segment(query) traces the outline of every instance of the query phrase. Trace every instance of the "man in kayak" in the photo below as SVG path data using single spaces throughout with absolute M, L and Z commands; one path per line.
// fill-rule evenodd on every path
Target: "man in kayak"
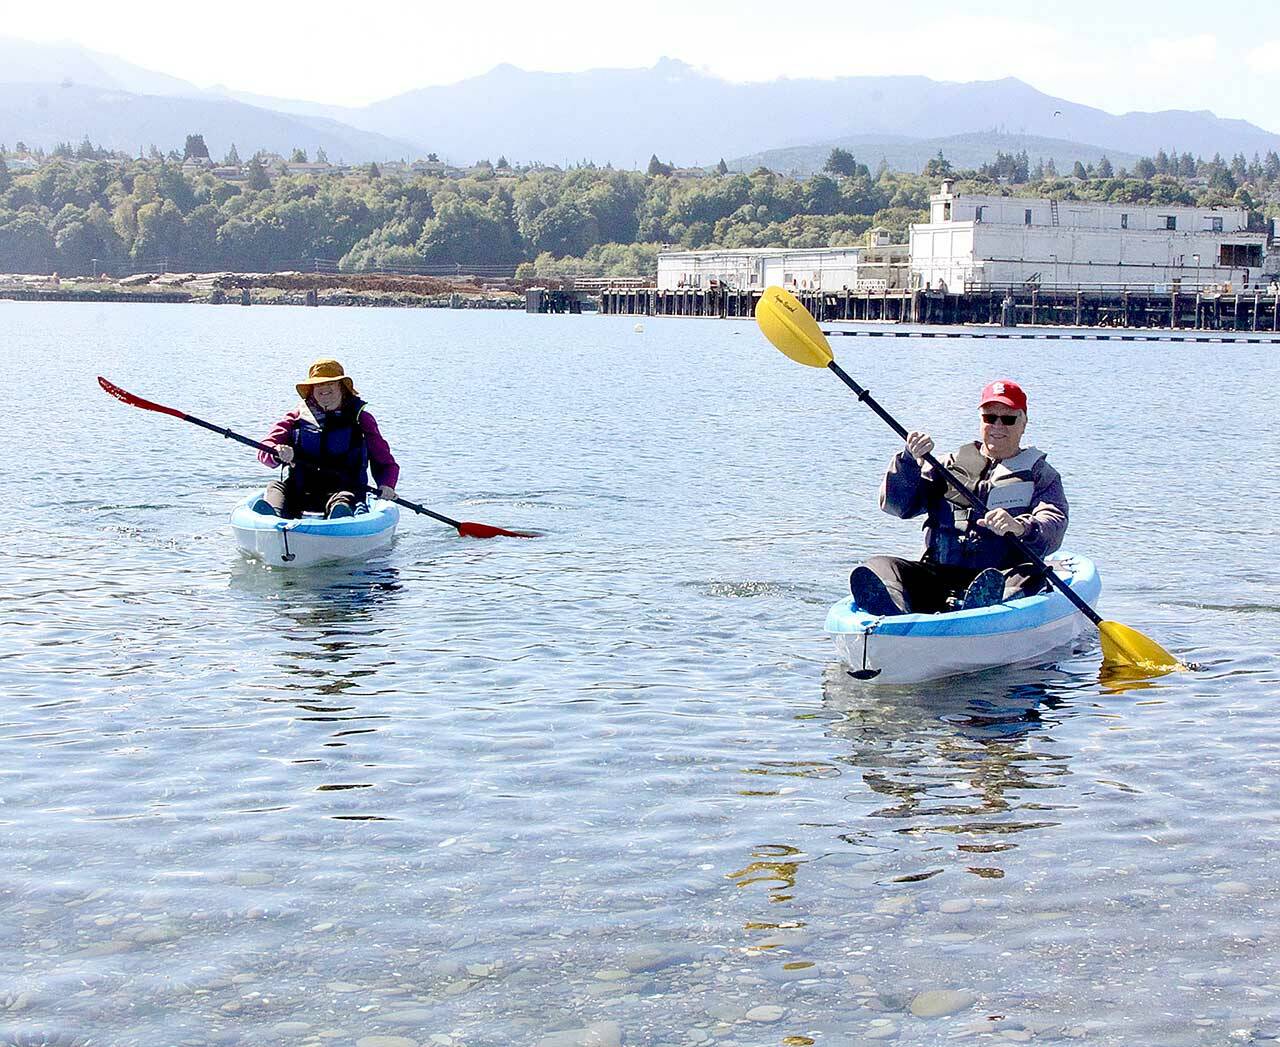
M 306 512 L 322 512 L 328 518 L 350 516 L 364 505 L 368 471 L 372 471 L 381 499 L 395 499 L 399 468 L 375 420 L 337 359 L 320 359 L 311 365 L 307 378 L 295 386 L 302 403 L 278 421 L 264 440 L 273 450 L 259 452 L 259 460 L 272 468 L 283 464 L 289 468 L 283 479 L 271 482 L 253 508 L 257 512 L 295 518 Z M 309 468 L 305 463 L 313 463 L 320 468 Z
M 980 397 L 980 439 L 953 451 L 942 463 L 989 507 L 985 514 L 974 510 L 923 460 L 934 448 L 932 437 L 916 430 L 908 434 L 905 447 L 891 462 L 880 491 L 881 509 L 904 520 L 924 515 L 925 551 L 919 560 L 877 555 L 851 572 L 850 585 L 857 607 L 873 615 L 929 613 L 986 606 L 1041 590 L 1045 581 L 1036 567 L 1026 561 L 1009 536 L 1016 536 L 1043 558 L 1060 548 L 1068 523 L 1068 507 L 1060 476 L 1037 448 L 1020 446 L 1027 423 L 1027 398 L 1019 384 L 1007 379 L 988 383 Z

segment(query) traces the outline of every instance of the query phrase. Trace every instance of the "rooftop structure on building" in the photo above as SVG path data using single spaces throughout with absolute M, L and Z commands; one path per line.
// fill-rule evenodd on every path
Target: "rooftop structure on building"
M 1266 229 L 1252 223 L 1247 209 L 1137 204 L 960 194 L 948 178 L 930 201 L 930 220 L 910 227 L 911 286 L 956 291 L 1018 286 L 1067 287 L 1117 286 L 1178 288 L 1256 286 L 1261 278 L 1270 237 Z
M 866 245 L 830 248 L 756 248 L 713 250 L 672 250 L 660 252 L 658 258 L 657 289 L 678 290 L 684 288 L 750 290 L 776 285 L 797 291 L 809 290 L 870 292 L 905 288 L 909 277 L 908 245 L 894 242 L 883 228 L 868 232 Z

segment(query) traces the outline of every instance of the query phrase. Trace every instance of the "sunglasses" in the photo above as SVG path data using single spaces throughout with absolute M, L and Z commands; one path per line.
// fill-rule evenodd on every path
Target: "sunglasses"
M 981 415 L 983 421 L 988 424 L 994 424 L 999 421 L 1009 428 L 1017 423 L 1019 416 L 1015 414 L 1000 414 L 983 412 Z

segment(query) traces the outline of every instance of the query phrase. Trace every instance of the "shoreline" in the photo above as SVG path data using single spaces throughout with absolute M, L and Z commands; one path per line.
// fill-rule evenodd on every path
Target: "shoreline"
M 255 273 L 222 272 L 211 274 L 137 274 L 117 280 L 87 277 L 61 278 L 57 276 L 0 275 L 0 300 L 163 304 L 256 305 L 480 309 L 525 309 L 524 292 L 508 287 L 414 276 L 385 276 L 365 274 Z

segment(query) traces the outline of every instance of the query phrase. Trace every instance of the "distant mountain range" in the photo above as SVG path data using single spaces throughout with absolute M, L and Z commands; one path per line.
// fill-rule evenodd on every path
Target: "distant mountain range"
M 1053 160 L 1059 173 L 1068 174 L 1077 160 L 1087 165 L 1107 157 L 1115 169 L 1130 167 L 1139 159 L 1139 155 L 1065 140 L 1026 135 L 1004 134 L 992 131 L 933 138 L 913 138 L 902 136 L 858 135 L 809 145 L 769 150 L 726 161 L 731 170 L 751 171 L 761 166 L 798 177 L 808 177 L 822 169 L 834 147 L 843 148 L 874 171 L 883 159 L 892 170 L 919 172 L 928 161 L 941 153 L 957 168 L 976 168 L 993 159 L 999 151 L 1010 154 L 1027 153 L 1033 167 L 1038 159 Z
M 242 157 L 260 148 L 288 154 L 295 146 L 352 162 L 421 157 L 432 151 L 457 165 L 504 155 L 513 162 L 593 163 L 643 169 L 651 153 L 679 166 L 707 166 L 725 158 L 744 168 L 763 163 L 775 169 L 805 173 L 820 167 L 833 145 L 841 145 L 871 167 L 886 157 L 892 166 L 916 170 L 940 149 L 956 164 L 971 165 L 991 159 L 997 149 L 1053 159 L 1060 169 L 1078 159 L 1090 163 L 1105 153 L 1117 167 L 1163 148 L 1205 156 L 1280 150 L 1280 137 L 1245 121 L 1220 118 L 1207 111 L 1111 114 L 1042 93 L 1015 78 L 954 84 L 916 76 L 785 80 L 748 84 L 730 83 L 668 58 L 647 69 L 599 69 L 576 73 L 537 73 L 505 65 L 458 83 L 412 91 L 358 109 L 246 94 L 223 86 L 208 89 L 81 48 L 0 39 L 0 142 L 45 146 L 89 139 L 128 152 L 154 143 L 162 149 L 180 148 L 188 133 L 200 133 L 218 158 L 234 143 Z

